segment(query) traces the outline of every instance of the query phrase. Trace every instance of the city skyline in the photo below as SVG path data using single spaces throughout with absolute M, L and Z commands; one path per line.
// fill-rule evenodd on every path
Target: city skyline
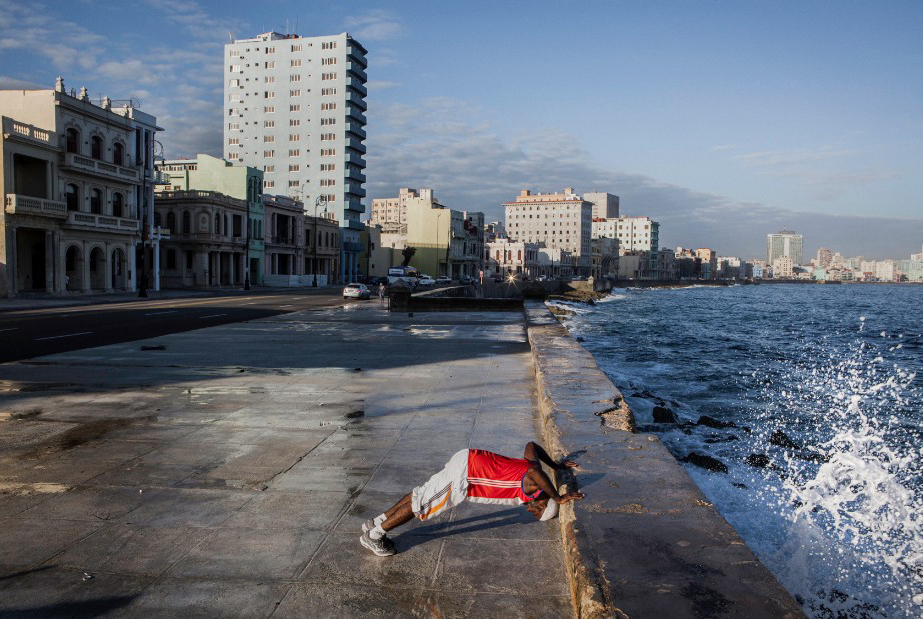
M 146 2 L 136 7 L 146 29 L 128 32 L 116 7 L 89 0 L 62 5 L 0 1 L 0 25 L 9 35 L 0 43 L 1 86 L 50 88 L 59 74 L 73 87 L 88 86 L 92 97 L 133 93 L 167 130 L 161 137 L 168 158 L 205 153 L 222 156 L 222 48 L 227 41 L 277 29 L 309 36 L 349 32 L 369 49 L 369 97 L 367 215 L 372 198 L 392 196 L 400 186 L 434 187 L 452 208 L 484 211 L 488 220 L 501 218 L 502 203 L 525 186 L 548 193 L 572 185 L 580 192 L 605 191 L 620 195 L 622 214 L 648 216 L 662 223 L 662 246 L 710 246 L 727 255 L 758 256 L 768 233 L 786 227 L 804 233 L 807 257 L 823 246 L 871 258 L 898 258 L 917 251 L 923 234 L 921 170 L 923 62 L 918 52 L 923 35 L 923 7 L 910 1 L 871 6 L 718 4 L 705 7 L 589 4 L 578 10 L 548 4 L 528 16 L 511 7 L 476 4 L 475 10 L 404 3 L 401 13 L 364 3 L 305 6 L 279 1 L 255 17 L 242 3 Z

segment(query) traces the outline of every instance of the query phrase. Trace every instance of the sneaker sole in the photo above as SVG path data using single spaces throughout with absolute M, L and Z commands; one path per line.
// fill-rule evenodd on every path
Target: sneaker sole
M 360 543 L 366 548 L 373 552 L 377 556 L 383 557 L 386 556 L 391 556 L 395 554 L 395 552 L 380 552 L 370 544 L 371 543 L 366 542 L 366 536 L 360 536 Z

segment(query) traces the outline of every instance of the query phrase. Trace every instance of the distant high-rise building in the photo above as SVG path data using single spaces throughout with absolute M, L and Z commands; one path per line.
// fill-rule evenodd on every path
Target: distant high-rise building
M 792 231 L 782 230 L 777 233 L 772 233 L 767 235 L 767 263 L 773 264 L 776 259 L 780 257 L 786 257 L 791 258 L 793 265 L 799 265 L 803 263 L 803 236 Z
M 831 265 L 833 262 L 833 253 L 831 249 L 825 248 L 819 248 L 817 252 L 817 256 L 815 262 L 817 266 L 824 267 Z
M 366 49 L 348 34 L 310 37 L 268 32 L 249 39 L 236 40 L 224 47 L 224 152 L 228 160 L 264 170 L 264 187 L 267 192 L 297 197 L 304 201 L 306 211 L 312 215 L 318 198 L 322 196 L 327 210 L 333 212 L 341 227 L 340 278 L 352 282 L 358 273 L 358 257 L 363 248 L 360 238 L 365 176 L 366 74 Z
M 505 228 L 511 240 L 529 243 L 539 243 L 540 247 L 561 249 L 568 252 L 574 261 L 573 267 L 578 275 L 589 275 L 591 267 L 591 241 L 593 204 L 574 192 L 573 188 L 568 187 L 560 194 L 533 194 L 528 190 L 522 190 L 514 201 L 505 203 Z
M 615 218 L 619 217 L 619 197 L 615 195 L 604 192 L 592 192 L 583 194 L 583 199 L 593 204 L 592 215 L 593 219 Z

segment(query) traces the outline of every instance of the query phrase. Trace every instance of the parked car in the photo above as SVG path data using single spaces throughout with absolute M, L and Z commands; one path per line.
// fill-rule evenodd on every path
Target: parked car
M 587 278 L 584 276 L 575 275 L 571 277 L 571 281 L 587 281 Z
M 436 280 L 435 280 L 429 276 L 424 274 L 419 279 L 419 286 L 424 287 L 434 286 L 436 284 Z
M 366 300 L 370 299 L 371 295 L 369 288 L 365 284 L 359 283 L 350 283 L 343 289 L 343 297 L 346 298 L 365 299 Z
M 476 279 L 474 277 L 466 275 L 459 276 L 459 283 L 462 285 L 470 285 L 476 283 Z

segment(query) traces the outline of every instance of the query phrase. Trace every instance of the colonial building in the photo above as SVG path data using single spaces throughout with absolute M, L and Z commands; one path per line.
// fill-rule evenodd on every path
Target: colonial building
M 591 239 L 591 273 L 594 278 L 598 278 L 608 276 L 615 278 L 618 273 L 619 249 L 619 243 L 618 239 L 606 237 Z
M 574 257 L 568 251 L 558 248 L 539 248 L 537 257 L 538 261 L 538 275 L 554 279 L 562 278 L 566 279 L 571 277 L 575 274 L 574 265 L 576 261 Z
M 538 244 L 510 241 L 506 239 L 499 239 L 487 244 L 485 267 L 485 276 L 516 274 L 537 277 L 539 272 Z
M 136 290 L 139 284 L 160 287 L 155 258 L 159 250 L 160 235 L 153 222 L 153 150 L 157 119 L 136 109 L 132 101 L 113 101 L 107 97 L 94 105 L 84 87 L 78 92 L 67 92 L 60 77 L 53 90 L 0 90 L 3 132 L 0 147 L 3 167 L 0 176 L 0 193 L 4 198 L 4 208 L 0 215 L 0 297 L 34 293 L 44 294 L 93 293 Z M 139 277 L 142 242 L 150 247 L 145 278 Z
M 264 204 L 266 221 L 265 244 L 266 248 L 264 281 L 266 285 L 277 287 L 304 287 L 323 286 L 337 281 L 340 255 L 340 228 L 332 214 L 325 212 L 315 217 L 306 213 L 302 202 L 286 196 L 264 195 Z
M 562 194 L 533 194 L 528 190 L 522 190 L 516 201 L 504 203 L 506 219 L 505 226 L 509 238 L 522 242 L 536 243 L 543 247 L 565 250 L 575 259 L 574 267 L 578 275 L 590 275 L 591 263 L 592 203 L 575 194 L 573 188 L 566 188 Z
M 241 268 L 238 278 L 236 273 L 228 280 L 230 271 L 224 270 L 224 279 L 220 280 L 214 277 L 215 270 L 208 266 L 210 275 L 207 281 L 198 281 L 193 285 L 231 285 L 224 280 L 235 282 L 240 279 L 243 284 L 259 285 L 263 284 L 265 243 L 264 239 L 263 173 L 260 169 L 205 155 L 199 154 L 196 159 L 167 160 L 157 163 L 162 177 L 162 183 L 157 189 L 165 193 L 180 191 L 204 192 L 203 196 L 214 193 L 232 200 L 226 204 L 236 205 L 235 200 L 243 202 L 245 208 L 241 228 L 230 227 L 228 234 L 223 227 L 217 224 L 211 226 L 211 233 L 221 237 L 222 247 L 215 247 L 205 243 L 198 251 L 207 254 L 236 254 L 225 243 L 224 239 L 240 236 L 244 242 L 244 261 L 239 267 L 233 262 L 232 269 Z M 204 233 L 200 224 L 189 227 L 195 234 Z M 162 211 L 163 221 L 167 222 L 170 208 Z M 202 208 L 206 210 L 213 209 L 212 205 Z M 193 239 L 186 238 L 183 243 L 187 243 Z M 182 215 L 174 211 L 174 217 Z

